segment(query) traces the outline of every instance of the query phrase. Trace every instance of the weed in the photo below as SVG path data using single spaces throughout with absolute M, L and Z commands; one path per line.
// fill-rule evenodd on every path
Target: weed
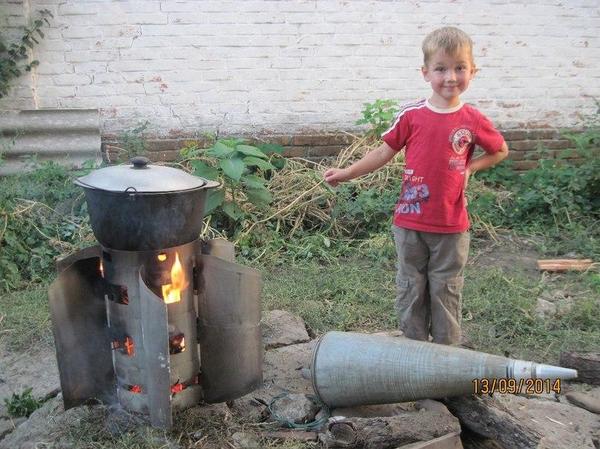
M 119 151 L 116 162 L 119 163 L 127 162 L 132 158 L 136 156 L 146 155 L 146 142 L 143 136 L 144 131 L 145 131 L 150 123 L 147 121 L 138 123 L 138 125 L 130 129 L 126 130 L 120 135 L 118 139 L 120 147 L 116 147 Z
M 29 173 L 0 179 L 0 291 L 15 289 L 30 281 L 39 282 L 48 278 L 54 267 L 54 257 L 81 246 L 91 234 L 82 192 L 71 183 L 72 173 L 55 163 L 49 162 Z
M 34 67 L 38 66 L 40 61 L 34 60 L 28 63 L 23 62 L 27 59 L 29 50 L 34 48 L 34 45 L 39 44 L 38 38 L 45 38 L 44 34 L 41 29 L 44 24 L 50 25 L 48 17 L 54 17 L 49 9 L 38 10 L 38 16 L 29 27 L 24 27 L 23 33 L 19 41 L 8 44 L 0 34 L 0 98 L 6 96 L 10 89 L 10 82 L 14 79 L 22 75 L 24 71 L 29 72 Z
M 4 400 L 9 416 L 14 418 L 23 417 L 29 417 L 32 413 L 43 405 L 43 402 L 35 398 L 32 393 L 32 388 L 27 388 L 21 394 L 13 393 L 10 398 L 5 398 Z
M 367 135 L 372 137 L 379 138 L 383 132 L 389 128 L 394 117 L 398 112 L 398 104 L 396 101 L 388 99 L 386 100 L 378 99 L 373 103 L 365 103 L 362 113 L 362 118 L 355 123 L 358 125 L 365 124 L 369 124 L 371 128 L 367 131 Z

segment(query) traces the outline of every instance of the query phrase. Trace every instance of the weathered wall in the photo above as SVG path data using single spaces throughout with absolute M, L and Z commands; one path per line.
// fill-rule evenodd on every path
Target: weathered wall
M 428 95 L 429 89 L 419 73 L 421 62 L 420 44 L 426 32 L 443 25 L 456 25 L 470 33 L 475 43 L 475 60 L 481 70 L 463 99 L 482 109 L 502 130 L 530 129 L 529 138 L 536 137 L 534 129 L 580 126 L 582 115 L 594 111 L 593 97 L 600 98 L 600 3 L 596 0 L 537 0 L 523 1 L 443 0 L 382 1 L 322 0 L 237 1 L 147 0 L 142 1 L 48 0 L 0 0 L 2 11 L 0 18 L 5 25 L 20 25 L 41 8 L 50 9 L 54 15 L 51 26 L 33 56 L 41 62 L 37 69 L 19 79 L 8 98 L 0 100 L 0 108 L 7 110 L 39 108 L 100 108 L 102 135 L 111 136 L 147 120 L 152 135 L 166 137 L 201 135 L 205 131 L 241 135 L 271 134 L 290 135 L 355 129 L 363 103 L 384 97 L 407 101 Z

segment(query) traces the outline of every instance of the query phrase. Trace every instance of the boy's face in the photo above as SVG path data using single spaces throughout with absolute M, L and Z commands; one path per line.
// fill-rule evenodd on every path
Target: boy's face
M 471 59 L 470 52 L 466 49 L 461 49 L 456 55 L 450 55 L 442 50 L 436 51 L 429 60 L 427 65 L 422 67 L 422 72 L 425 80 L 430 83 L 433 90 L 431 101 L 433 105 L 442 108 L 447 108 L 455 106 L 459 104 L 459 97 L 468 87 L 475 73 L 475 67 Z

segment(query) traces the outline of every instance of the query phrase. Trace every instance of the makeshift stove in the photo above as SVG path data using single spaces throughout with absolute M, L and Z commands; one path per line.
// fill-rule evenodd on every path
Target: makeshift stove
M 173 411 L 204 402 L 222 402 L 240 397 L 262 384 L 262 346 L 259 322 L 262 280 L 258 271 L 233 263 L 233 247 L 221 240 L 205 242 L 198 239 L 207 190 L 219 185 L 176 169 L 150 165 L 146 159 L 136 158 L 133 165 L 103 168 L 75 181 L 84 187 L 93 231 L 101 245 L 84 249 L 58 262 L 59 275 L 49 291 L 51 313 L 63 399 L 66 409 L 94 400 L 109 404 L 117 403 L 129 411 L 146 415 L 154 427 L 171 428 Z

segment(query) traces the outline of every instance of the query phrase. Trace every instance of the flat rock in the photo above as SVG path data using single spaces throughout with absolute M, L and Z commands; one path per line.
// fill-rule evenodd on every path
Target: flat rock
M 1 418 L 0 421 L 0 440 L 1 440 L 8 434 L 15 430 L 16 427 L 13 421 L 14 420 Z
M 263 313 L 261 324 L 264 345 L 267 350 L 284 346 L 307 342 L 310 340 L 304 321 L 298 316 L 283 310 L 271 310 Z
M 242 397 L 230 402 L 230 408 L 233 413 L 249 421 L 260 422 L 269 416 L 267 409 L 272 400 L 282 394 L 314 394 L 310 378 L 303 377 L 303 373 L 310 367 L 312 351 L 317 341 L 313 341 L 276 348 L 265 352 L 263 367 L 263 385 L 256 390 Z
M 27 421 L 18 427 L 10 434 L 0 441 L 0 449 L 31 449 L 35 448 L 37 444 L 42 442 L 46 443 L 55 442 L 56 438 L 52 436 L 64 423 L 64 418 L 65 414 L 61 397 L 51 399 L 40 408 L 33 412 Z
M 305 424 L 314 421 L 316 415 L 320 410 L 321 407 L 316 403 L 314 396 L 303 394 L 285 393 L 278 397 L 271 407 L 272 413 L 274 418 L 279 421 L 284 421 L 295 424 Z
M 26 389 L 31 387 L 33 396 L 37 398 L 45 397 L 60 388 L 60 384 L 54 347 L 43 346 L 33 350 L 19 353 L 9 351 L 4 345 L 0 344 L 0 378 L 4 382 L 0 382 L 0 403 L 4 403 L 3 399 L 11 397 L 13 393 L 20 394 Z
M 586 392 L 580 392 L 576 391 L 570 392 L 565 395 L 566 399 L 572 404 L 582 408 L 596 414 L 600 414 L 600 388 L 595 388 L 591 390 Z
M 312 352 L 316 344 L 315 340 L 309 342 L 277 348 L 266 352 L 264 360 L 263 373 L 263 377 L 267 386 L 276 391 L 278 386 L 280 390 L 298 393 L 313 394 L 313 388 L 310 380 L 302 376 L 303 370 L 310 368 Z

